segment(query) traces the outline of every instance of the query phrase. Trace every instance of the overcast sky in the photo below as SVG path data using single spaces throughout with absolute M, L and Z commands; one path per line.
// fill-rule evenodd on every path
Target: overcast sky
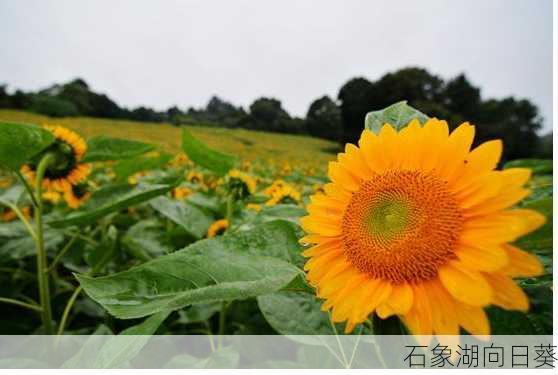
M 380 1 L 223 0 L 159 1 L 54 1 L 0 0 L 0 82 L 8 83 L 10 87 L 32 90 L 81 76 L 96 90 L 105 93 L 122 105 L 130 107 L 145 105 L 160 109 L 175 105 L 182 107 L 203 106 L 214 93 L 246 108 L 258 96 L 272 96 L 280 99 L 291 114 L 303 116 L 314 99 L 325 94 L 336 97 L 339 88 L 350 78 L 361 75 L 373 81 L 389 71 L 408 66 L 421 66 L 447 79 L 464 71 L 473 83 L 481 87 L 483 97 L 513 96 L 530 99 L 538 105 L 545 120 L 545 129 L 552 129 L 552 0 Z

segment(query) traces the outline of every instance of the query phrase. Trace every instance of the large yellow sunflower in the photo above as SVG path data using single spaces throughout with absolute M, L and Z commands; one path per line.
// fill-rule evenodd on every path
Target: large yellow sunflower
M 59 126 L 44 126 L 54 135 L 55 140 L 40 156 L 49 151 L 55 155 L 55 161 L 46 169 L 42 187 L 46 190 L 53 190 L 63 192 L 85 180 L 91 170 L 91 165 L 79 163 L 87 149 L 86 142 L 76 133 L 66 128 Z M 36 176 L 36 168 L 39 160 L 35 160 L 23 166 L 21 171 L 29 181 L 34 181 Z
M 381 318 L 398 315 L 414 335 L 458 335 L 461 327 L 473 335 L 489 335 L 489 323 L 483 308 L 492 304 L 506 309 L 527 311 L 529 303 L 524 291 L 511 280 L 516 277 L 529 277 L 541 274 L 542 266 L 536 257 L 510 244 L 521 236 L 536 229 L 544 223 L 545 217 L 533 210 L 510 208 L 530 193 L 523 185 L 530 179 L 530 170 L 520 168 L 495 170 L 503 149 L 500 140 L 485 142 L 471 151 L 475 129 L 466 122 L 449 134 L 446 121 L 431 119 L 422 128 L 418 121 L 413 121 L 398 133 L 387 123 L 377 135 L 367 130 L 362 133 L 358 147 L 351 144 L 329 166 L 329 176 L 332 182 L 324 186 L 325 193 L 312 196 L 308 209 L 309 215 L 301 219 L 301 225 L 308 234 L 300 242 L 314 245 L 303 253 L 309 259 L 305 266 L 308 280 L 317 290 L 317 296 L 325 300 L 323 310 L 331 309 L 333 322 L 347 321 L 346 332 L 375 312 Z

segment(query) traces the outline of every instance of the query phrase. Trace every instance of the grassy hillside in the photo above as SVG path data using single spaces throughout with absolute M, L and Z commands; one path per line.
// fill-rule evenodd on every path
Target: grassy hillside
M 333 160 L 336 144 L 328 141 L 305 136 L 289 135 L 246 130 L 188 126 L 187 128 L 197 137 L 216 149 L 237 155 L 244 160 L 268 162 L 272 160 L 276 163 L 288 162 L 294 166 L 302 167 L 313 166 L 324 171 L 328 161 Z M 180 152 L 180 128 L 168 124 L 150 123 L 105 119 L 97 119 L 84 117 L 72 118 L 52 118 L 27 112 L 11 110 L 0 110 L 0 121 L 6 121 L 39 124 L 58 124 L 73 129 L 87 138 L 99 135 L 106 135 L 143 141 L 158 144 L 165 150 L 174 153 Z

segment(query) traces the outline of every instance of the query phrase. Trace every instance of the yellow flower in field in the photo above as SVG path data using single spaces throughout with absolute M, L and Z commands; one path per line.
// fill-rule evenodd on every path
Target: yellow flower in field
M 208 230 L 207 235 L 208 238 L 212 238 L 222 234 L 229 228 L 229 221 L 226 219 L 220 219 L 211 224 L 211 225 Z
M 300 193 L 292 186 L 287 184 L 281 188 L 277 189 L 272 195 L 270 199 L 264 204 L 267 206 L 273 206 L 277 204 L 299 204 L 301 197 Z
M 234 191 L 238 198 L 242 198 L 254 193 L 255 193 L 257 185 L 256 179 L 248 174 L 235 169 L 231 169 L 228 174 L 228 178 L 229 190 Z
M 179 153 L 179 154 L 175 156 L 171 162 L 169 163 L 171 166 L 175 166 L 179 167 L 188 164 L 189 160 L 186 154 L 182 153 Z
M 46 169 L 42 187 L 46 190 L 54 190 L 62 192 L 66 190 L 72 186 L 84 181 L 91 171 L 91 166 L 88 164 L 82 164 L 80 161 L 85 153 L 87 148 L 86 142 L 76 133 L 70 130 L 60 126 L 45 126 L 45 128 L 53 134 L 55 138 L 53 144 L 48 147 L 44 152 L 52 152 L 55 156 L 55 161 Z M 37 163 L 32 162 L 23 166 L 21 171 L 31 183 L 35 180 L 36 174 Z
M 301 219 L 301 225 L 308 234 L 300 242 L 314 245 L 303 253 L 309 259 L 305 266 L 309 282 L 316 287 L 318 297 L 325 300 L 323 310 L 331 309 L 333 322 L 347 321 L 346 332 L 350 331 L 374 312 L 381 318 L 398 315 L 414 335 L 458 335 L 460 326 L 473 335 L 489 335 L 489 323 L 483 308 L 492 304 L 505 309 L 527 311 L 529 306 L 528 298 L 512 278 L 541 275 L 543 268 L 536 257 L 509 244 L 545 223 L 545 217 L 533 210 L 510 208 L 530 193 L 523 185 L 530 179 L 530 170 L 518 168 L 495 171 L 502 152 L 502 143 L 498 140 L 487 142 L 470 151 L 475 131 L 473 126 L 465 123 L 449 134 L 447 122 L 431 119 L 422 128 L 416 120 L 398 133 L 387 123 L 377 136 L 366 129 L 362 134 L 357 147 L 351 144 L 329 166 L 330 183 L 325 186 L 325 194 L 314 195 L 307 208 L 309 215 Z
M 315 193 L 325 193 L 324 186 L 320 184 L 314 184 L 312 187 L 312 191 Z
M 202 186 L 204 182 L 203 177 L 204 176 L 200 173 L 192 170 L 188 172 L 188 173 L 186 176 L 186 180 L 192 183 L 197 184 L 202 184 Z
M 192 192 L 192 190 L 186 187 L 177 187 L 172 190 L 172 197 L 176 199 L 183 199 L 190 195 Z
M 250 203 L 246 205 L 246 208 L 257 212 L 261 211 L 262 208 L 260 204 Z
M 13 220 L 17 218 L 17 214 L 12 209 L 8 208 L 6 208 L 2 213 L 1 217 L 2 221 L 7 222 L 13 221 Z M 23 216 L 28 220 L 31 216 L 31 208 L 28 206 L 21 208 L 21 212 Z
M 284 180 L 278 179 L 273 182 L 270 186 L 265 189 L 261 192 L 265 195 L 271 196 L 275 193 L 283 188 L 288 185 Z
M 64 198 L 67 204 L 70 208 L 77 209 L 83 204 L 90 198 L 91 194 L 88 189 L 87 185 L 83 184 L 78 184 L 80 185 L 73 186 L 69 189 L 64 192 Z
M 4 177 L 0 178 L 0 188 L 6 188 L 10 187 L 12 183 L 12 179 L 8 177 Z

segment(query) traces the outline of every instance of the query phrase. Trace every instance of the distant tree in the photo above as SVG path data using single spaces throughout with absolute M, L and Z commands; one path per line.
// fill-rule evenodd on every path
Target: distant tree
M 542 127 L 541 119 L 538 113 L 537 107 L 527 100 L 517 100 L 513 98 L 507 98 L 500 100 L 496 100 L 492 99 L 482 103 L 479 109 L 479 116 L 476 126 L 476 135 L 475 139 L 477 144 L 492 139 L 498 138 L 503 140 L 504 144 L 504 161 L 520 158 L 527 158 L 537 153 L 539 144 L 539 139 L 536 132 Z
M 539 158 L 543 158 L 552 159 L 553 157 L 553 136 L 552 132 L 551 132 L 539 138 L 539 145 L 537 148 L 537 152 L 535 156 Z
M 79 112 L 76 106 L 70 101 L 59 98 L 46 95 L 35 95 L 32 100 L 30 109 L 35 112 L 49 116 L 54 117 L 66 117 L 77 116 Z
M 323 138 L 340 142 L 343 136 L 343 132 L 341 110 L 335 102 L 328 96 L 324 96 L 317 99 L 310 105 L 306 118 L 306 127 L 309 134 L 315 137 Z
M 371 106 L 371 92 L 374 87 L 371 82 L 363 78 L 353 78 L 340 88 L 338 98 L 341 103 L 341 112 L 343 123 L 343 132 L 342 143 L 355 142 L 361 134 L 363 127 L 365 115 L 372 110 L 382 108 Z
M 267 98 L 263 97 L 256 100 L 251 104 L 249 113 L 241 120 L 240 125 L 251 129 L 275 132 L 288 132 L 288 129 L 301 127 L 292 123 L 292 119 L 288 113 L 283 109 L 280 101 L 273 98 Z
M 481 101 L 480 89 L 472 85 L 464 75 L 461 74 L 447 82 L 443 91 L 443 104 L 446 109 L 452 113 L 459 114 L 464 118 L 470 121 L 474 121 L 479 115 L 478 111 L 480 107 Z

